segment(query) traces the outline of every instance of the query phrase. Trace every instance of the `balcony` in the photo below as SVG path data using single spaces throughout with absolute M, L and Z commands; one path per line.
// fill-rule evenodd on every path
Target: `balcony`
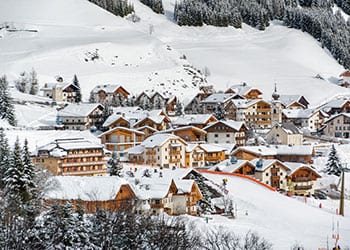
M 169 160 L 170 163 L 178 163 L 182 160 L 179 158 L 172 158 L 172 156 Z
M 146 155 L 156 155 L 156 151 L 152 150 L 147 150 L 146 153 Z
M 71 171 L 61 172 L 63 176 L 70 176 L 74 175 L 75 176 L 92 175 L 103 175 L 107 173 L 106 170 L 107 169 L 99 169 L 95 170 L 89 170 L 75 171 Z
M 103 161 L 87 161 L 85 162 L 68 162 L 66 163 L 62 162 L 61 167 L 68 167 L 81 166 L 98 165 L 104 164 L 107 162 Z
M 176 156 L 174 155 L 178 156 L 176 155 L 181 155 L 181 150 L 170 150 L 169 153 L 170 156 Z
M 292 180 L 294 182 L 307 182 L 312 181 L 311 177 L 293 177 Z
M 297 191 L 302 190 L 308 190 L 312 189 L 312 185 L 297 185 L 293 188 Z
M 88 153 L 84 154 L 86 153 L 80 154 L 68 154 L 67 157 L 70 158 L 76 158 L 91 157 L 95 157 L 102 156 L 102 151 L 98 153 Z

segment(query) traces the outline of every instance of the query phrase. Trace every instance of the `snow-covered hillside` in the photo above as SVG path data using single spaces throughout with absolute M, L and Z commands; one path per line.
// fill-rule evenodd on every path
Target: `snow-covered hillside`
M 61 75 L 69 82 L 74 74 L 78 75 L 83 91 L 85 101 L 94 85 L 105 83 L 120 83 L 135 94 L 144 89 L 154 89 L 169 93 L 176 93 L 183 98 L 190 96 L 198 89 L 191 82 L 200 80 L 182 66 L 191 63 L 199 69 L 208 67 L 211 73 L 208 80 L 218 89 L 223 89 L 232 84 L 244 81 L 263 90 L 265 97 L 269 97 L 276 81 L 280 93 L 303 94 L 315 105 L 325 99 L 338 94 L 349 94 L 349 90 L 337 86 L 327 80 L 337 78 L 344 69 L 310 36 L 300 31 L 289 29 L 277 23 L 272 24 L 266 31 L 258 31 L 246 25 L 241 29 L 210 27 L 178 27 L 171 19 L 175 0 L 164 0 L 166 15 L 157 15 L 137 0 L 132 0 L 137 14 L 142 20 L 136 23 L 114 16 L 85 0 L 52 0 L 49 5 L 45 0 L 15 0 L 0 2 L 0 23 L 5 23 L 19 32 L 9 32 L 4 29 L 0 30 L 0 71 L 7 74 L 11 80 L 15 79 L 21 71 L 35 68 L 38 73 L 41 84 L 52 81 L 56 75 Z M 93 60 L 91 59 L 96 50 L 100 58 Z M 325 78 L 325 81 L 313 77 L 318 74 Z M 179 59 L 183 54 L 187 55 L 187 60 Z
M 231 220 L 219 216 L 209 221 L 210 226 L 223 226 L 233 231 L 238 234 L 243 234 L 249 230 L 257 231 L 261 235 L 273 243 L 273 249 L 288 249 L 297 242 L 303 245 L 307 249 L 317 249 L 320 247 L 327 247 L 327 238 L 328 236 L 329 246 L 334 246 L 334 241 L 332 238 L 332 225 L 334 220 L 334 228 L 336 228 L 336 223 L 339 222 L 339 230 L 340 238 L 339 245 L 343 247 L 350 245 L 350 231 L 349 214 L 344 217 L 338 216 L 324 209 L 316 208 L 302 202 L 269 190 L 263 187 L 242 178 L 229 176 L 224 178 L 228 178 L 228 186 L 229 194 L 233 196 L 234 202 L 237 206 L 238 214 L 237 219 Z M 207 177 L 221 184 L 223 176 L 206 174 Z M 203 227 L 207 227 L 204 221 L 200 221 Z M 348 200 L 345 206 L 349 206 Z

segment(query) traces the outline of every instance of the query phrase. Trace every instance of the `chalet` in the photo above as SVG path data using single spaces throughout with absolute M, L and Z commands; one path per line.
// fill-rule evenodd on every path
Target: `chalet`
M 159 132 L 158 130 L 149 126 L 145 126 L 141 127 L 135 129 L 137 130 L 144 133 L 145 137 L 146 138 L 152 135 L 157 132 Z
M 226 115 L 226 117 L 229 117 L 234 120 L 240 121 L 244 121 L 248 127 L 256 128 L 260 128 L 262 129 L 271 127 L 271 104 L 261 99 L 255 99 L 251 100 L 231 100 L 229 105 L 228 103 L 230 114 Z
M 47 169 L 55 175 L 75 175 L 79 176 L 104 175 L 106 174 L 105 157 L 103 147 L 102 145 L 93 143 L 87 140 L 80 138 L 72 138 L 70 139 L 57 139 L 46 145 L 37 148 L 32 159 L 35 164 L 39 166 Z
M 205 142 L 205 137 L 207 133 L 206 131 L 197 127 L 193 126 L 182 126 L 184 127 L 179 127 L 177 128 L 164 130 L 159 132 L 160 133 L 164 133 L 173 134 L 180 137 L 181 138 L 187 142 Z
M 340 75 L 341 78 L 340 85 L 344 87 L 349 87 L 350 85 L 350 70 L 347 70 L 345 71 L 341 74 Z
M 185 162 L 186 166 L 191 166 L 192 168 L 203 167 L 205 166 L 204 150 L 203 149 L 199 144 L 192 144 L 190 142 L 186 148 L 185 158 Z
M 349 139 L 350 137 L 350 113 L 341 113 L 332 116 L 327 120 L 324 123 L 324 128 L 322 128 L 323 134 L 329 136 L 340 138 Z
M 95 213 L 99 209 L 103 209 L 109 211 L 128 210 L 132 210 L 136 203 L 136 196 L 131 186 L 124 180 L 118 177 L 112 176 L 76 177 L 78 176 L 60 176 L 52 178 L 58 186 L 48 191 L 45 195 L 44 199 L 46 203 L 51 203 L 56 202 L 63 203 L 70 202 L 75 210 L 78 205 L 83 207 L 87 213 Z
M 236 149 L 232 152 L 231 156 L 235 157 L 238 159 L 251 160 L 259 158 L 266 160 L 271 159 L 277 159 L 281 161 L 296 162 L 308 163 L 311 164 L 312 162 L 312 158 L 315 153 L 313 146 L 303 145 L 298 145 L 294 146 L 288 145 L 272 145 L 270 146 L 248 146 L 240 147 Z
M 149 107 L 147 108 L 151 109 L 152 105 L 153 107 L 150 96 L 144 92 L 143 92 L 137 96 L 135 100 L 135 105 L 138 105 L 140 107 L 145 108 Z
M 68 83 L 58 82 L 56 83 L 45 83 L 43 88 L 41 88 L 41 92 L 42 90 L 43 92 L 44 97 L 46 97 L 50 98 L 57 103 L 64 103 L 68 102 L 71 103 L 76 102 L 77 93 L 80 91 L 80 87 L 77 86 L 72 83 Z
M 291 186 L 290 189 L 292 189 L 295 194 L 302 195 L 310 195 L 314 193 L 314 185 L 317 179 L 321 177 L 319 173 L 310 165 L 301 163 L 289 162 L 284 162 L 284 163 L 290 170 L 288 173 L 288 180 Z
M 88 129 L 93 126 L 98 127 L 102 125 L 102 115 L 104 107 L 100 104 L 83 103 L 75 104 L 72 103 L 67 106 L 58 112 L 58 119 L 65 129 L 78 130 L 84 130 Z
M 262 93 L 259 89 L 248 86 L 246 83 L 241 83 L 243 84 L 234 85 L 225 91 L 226 94 L 237 94 L 241 96 L 245 99 L 257 99 L 262 98 L 259 96 L 263 94 Z
M 266 135 L 266 141 L 270 144 L 275 144 L 296 145 L 302 145 L 303 141 L 303 136 L 300 130 L 292 123 L 285 123 L 281 124 L 275 124 Z
M 172 95 L 170 96 L 165 96 L 159 93 L 159 92 L 155 92 L 150 98 L 150 102 L 152 105 L 153 109 L 162 109 L 164 108 L 167 114 L 173 115 L 175 111 L 177 101 L 177 97 Z
M 282 112 L 282 120 L 284 123 L 289 122 L 291 122 L 298 127 L 305 128 L 306 128 L 311 132 L 317 132 L 323 125 L 324 120 L 329 117 L 329 115 L 321 110 L 319 109 L 314 110 L 312 109 L 283 109 Z
M 185 166 L 185 151 L 187 144 L 184 140 L 177 136 L 170 134 L 154 134 L 142 142 L 139 146 L 133 147 L 124 151 L 128 155 L 129 161 L 133 163 L 146 164 L 153 166 L 160 166 L 166 168 L 177 168 Z
M 255 166 L 255 178 L 266 184 L 271 186 L 277 189 L 287 190 L 288 188 L 288 181 L 287 183 L 288 174 L 291 169 L 281 161 L 272 159 L 267 160 L 259 159 L 255 159 L 250 162 Z
M 325 112 L 329 115 L 331 116 L 332 115 L 340 113 L 350 113 L 350 100 L 349 100 L 346 98 L 342 99 L 336 99 L 332 100 L 325 104 L 320 107 L 321 110 Z
M 203 129 L 206 131 L 207 135 L 207 143 L 216 143 L 214 144 L 220 143 L 235 144 L 239 146 L 243 146 L 245 145 L 246 137 L 246 131 L 249 129 L 245 126 L 244 122 L 239 122 L 231 120 L 228 120 L 224 121 L 218 121 L 211 123 Z
M 200 92 L 202 93 L 197 93 L 195 97 L 186 105 L 185 106 L 184 110 L 185 114 L 202 114 L 203 112 L 203 108 L 200 103 L 210 95 L 212 94 L 210 93 L 204 93 Z
M 90 94 L 93 100 L 98 103 L 102 103 L 102 104 L 107 102 L 113 106 L 123 106 L 126 102 L 130 93 L 124 88 L 120 85 L 104 84 L 106 85 L 99 85 L 94 88 L 91 92 Z
M 194 126 L 199 128 L 202 129 L 208 125 L 209 125 L 209 123 L 217 121 L 217 120 L 214 115 L 210 114 L 194 114 L 190 115 L 185 115 L 178 117 L 174 120 L 172 121 L 172 125 L 173 127 L 190 126 Z
M 116 127 L 114 128 L 109 130 L 100 135 L 99 138 L 101 138 L 101 143 L 104 144 L 107 149 L 113 151 L 122 151 L 124 150 L 141 144 L 141 143 L 145 138 L 145 134 L 142 132 L 137 130 L 131 129 L 124 127 Z
M 215 164 L 224 160 L 225 160 L 226 156 L 225 151 L 226 153 L 226 148 L 218 146 L 211 144 L 200 144 L 200 145 L 204 152 L 204 156 L 205 162 L 206 165 L 210 165 Z
M 285 109 L 307 109 L 309 104 L 309 103 L 305 97 L 301 95 L 279 95 L 279 99 L 282 104 L 282 107 Z
M 135 129 L 140 128 L 146 126 L 153 128 L 159 131 L 167 129 L 170 125 L 171 121 L 165 116 L 153 115 L 155 116 L 147 116 L 135 123 L 133 126 Z
M 108 117 L 103 124 L 102 127 L 107 129 L 111 129 L 117 127 L 121 127 L 130 128 L 130 123 L 124 116 L 115 114 L 114 113 Z
M 198 215 L 197 211 L 198 201 L 202 200 L 203 198 L 202 194 L 197 184 L 194 180 L 187 180 L 181 179 L 183 180 L 175 180 L 175 183 L 177 187 L 177 192 L 173 197 L 173 214 L 175 215 L 188 214 L 194 216 Z
M 255 165 L 250 162 L 251 161 L 245 160 L 239 160 L 234 157 L 230 158 L 232 159 L 227 159 L 217 164 L 210 168 L 211 170 L 215 171 L 233 173 L 254 176 L 255 172 Z
M 225 107 L 231 99 L 242 99 L 242 97 L 238 95 L 234 94 L 219 93 L 215 93 L 208 96 L 208 97 L 200 102 L 201 107 L 202 105 L 203 110 L 203 114 L 210 114 L 215 112 L 216 108 L 219 105 L 223 105 L 221 106 Z

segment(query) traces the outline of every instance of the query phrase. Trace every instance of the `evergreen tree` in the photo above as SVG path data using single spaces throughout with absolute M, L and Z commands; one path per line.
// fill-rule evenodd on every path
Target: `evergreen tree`
M 183 115 L 183 109 L 182 105 L 179 101 L 176 103 L 176 107 L 175 116 L 179 116 Z
M 15 81 L 15 85 L 18 91 L 22 92 L 23 93 L 28 93 L 30 88 L 30 76 L 26 73 L 28 72 L 23 71 L 22 73 L 21 71 L 19 78 Z
M 16 126 L 16 122 L 15 115 L 14 107 L 12 103 L 12 100 L 9 93 L 8 88 L 8 83 L 5 75 L 1 77 L 0 78 L 0 119 L 4 119 L 8 121 L 10 125 L 15 126 Z
M 104 106 L 103 112 L 102 114 L 102 118 L 103 122 L 101 123 L 104 123 L 107 119 L 113 112 L 113 110 L 111 108 L 109 103 L 107 102 L 109 101 L 105 101 Z
M 109 172 L 110 176 L 117 176 L 121 177 L 122 173 L 123 166 L 121 165 L 120 160 L 118 156 L 116 151 L 113 151 L 112 155 L 109 161 L 108 162 L 109 168 Z
M 334 175 L 339 176 L 341 175 L 342 170 L 336 150 L 333 144 L 332 146 L 328 156 L 328 160 L 326 164 L 325 172 L 330 175 Z
M 164 10 L 162 0 L 140 0 L 141 2 L 142 3 L 151 8 L 155 13 L 160 14 L 164 14 Z
M 214 116 L 219 120 L 223 120 L 225 117 L 225 113 L 222 103 L 218 103 L 216 106 L 214 113 Z
M 6 139 L 4 131 L 1 127 L 0 130 L 0 190 L 1 190 L 5 187 L 4 180 L 3 180 L 5 176 L 6 171 L 9 165 L 10 160 L 9 162 L 10 151 L 7 138 Z
M 78 103 L 82 101 L 82 98 L 80 85 L 79 81 L 76 74 L 75 76 L 74 74 L 73 80 L 73 84 L 78 88 L 77 91 L 75 99 L 75 103 L 76 102 Z
M 37 74 L 35 70 L 33 68 L 32 70 L 29 74 L 29 83 L 30 87 L 29 94 L 34 95 L 36 95 L 37 94 L 39 89 L 39 85 L 37 77 Z
M 90 92 L 89 103 L 96 103 L 95 96 L 93 92 L 92 91 Z

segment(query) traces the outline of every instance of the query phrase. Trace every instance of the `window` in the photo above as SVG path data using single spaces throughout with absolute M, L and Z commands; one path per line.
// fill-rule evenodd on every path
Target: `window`
M 214 137 L 217 138 L 218 136 L 218 134 L 214 134 Z
M 226 137 L 230 137 L 230 134 L 226 134 Z
M 165 159 L 167 159 L 167 156 L 165 156 Z M 159 157 L 158 156 L 158 158 L 159 158 Z
M 267 176 L 270 174 L 266 173 L 266 177 Z

